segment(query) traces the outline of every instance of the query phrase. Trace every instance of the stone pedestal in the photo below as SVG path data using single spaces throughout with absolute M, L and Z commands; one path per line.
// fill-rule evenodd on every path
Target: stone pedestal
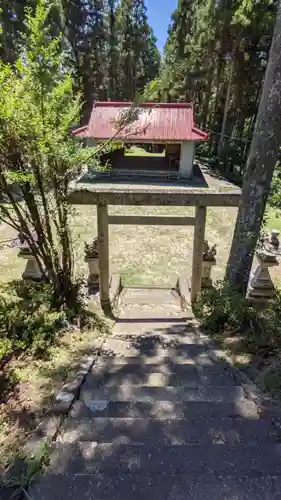
M 99 259 L 97 258 L 86 258 L 85 260 L 88 264 L 89 269 L 89 273 L 87 281 L 89 287 L 98 288 L 99 288 Z
M 35 281 L 37 282 L 42 281 L 43 277 L 42 273 L 40 269 L 37 261 L 33 255 L 30 251 L 22 250 L 21 249 L 18 255 L 18 256 L 22 258 L 27 260 L 25 269 L 22 275 L 22 279 L 31 281 Z
M 216 259 L 210 260 L 204 260 L 203 258 L 202 267 L 202 274 L 201 287 L 202 289 L 207 288 L 211 288 L 213 284 L 212 281 L 211 274 L 211 270 L 214 265 L 216 265 Z
M 275 293 L 275 288 L 270 276 L 269 269 L 271 267 L 278 266 L 277 256 L 273 254 L 266 250 L 262 250 L 257 253 L 258 266 L 251 272 L 248 290 L 248 296 L 251 298 L 255 298 L 259 299 L 266 298 L 272 298 Z

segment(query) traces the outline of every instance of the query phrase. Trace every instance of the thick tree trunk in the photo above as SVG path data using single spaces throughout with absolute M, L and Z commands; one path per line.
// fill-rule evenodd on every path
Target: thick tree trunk
M 281 18 L 281 2 L 280 0 L 277 16 L 262 93 L 251 146 L 244 175 L 243 189 L 234 236 L 227 268 L 226 279 L 242 293 L 246 292 L 255 250 L 259 235 L 265 208 L 271 185 L 274 168 L 277 161 L 281 144 Z

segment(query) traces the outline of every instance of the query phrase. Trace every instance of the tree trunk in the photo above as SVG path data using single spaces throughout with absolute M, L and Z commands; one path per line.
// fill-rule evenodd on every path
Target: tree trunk
M 208 127 L 216 133 L 212 138 L 212 141 L 210 141 L 212 153 L 217 154 L 218 145 L 219 141 L 219 137 L 218 135 L 221 129 L 221 127 L 223 112 L 221 104 L 221 95 L 224 95 L 224 92 L 222 88 L 224 86 L 222 83 L 224 80 L 224 63 L 223 58 L 219 54 L 217 63 L 216 82 L 216 88 L 213 111 L 210 115 L 210 121 Z
M 212 65 L 210 63 L 209 67 L 209 71 L 206 90 L 204 97 L 203 103 L 203 107 L 200 126 L 206 127 L 207 125 L 207 119 L 209 112 L 210 104 L 210 100 L 212 91 L 213 75 L 212 69 Z
M 218 148 L 218 156 L 220 157 L 221 155 L 224 143 L 224 137 L 226 129 L 228 113 L 230 104 L 231 94 L 232 81 L 233 77 L 234 63 L 235 62 L 231 61 L 231 66 L 229 78 L 228 83 L 227 92 L 224 109 L 223 119 L 220 136 Z
M 241 200 L 226 274 L 226 279 L 241 292 L 245 294 L 247 287 L 255 250 L 259 235 L 266 204 L 270 190 L 274 167 L 277 161 L 281 144 L 281 14 L 281 2 L 280 0 L 276 21 L 262 93 L 252 141 L 245 171 Z

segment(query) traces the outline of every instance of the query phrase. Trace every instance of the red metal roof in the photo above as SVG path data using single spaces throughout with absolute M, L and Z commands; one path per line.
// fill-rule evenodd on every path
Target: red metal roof
M 197 128 L 194 124 L 193 109 L 192 104 L 180 103 L 145 103 L 140 106 L 140 113 L 138 119 L 133 123 L 117 133 L 118 128 L 115 122 L 119 119 L 124 110 L 129 109 L 132 103 L 128 102 L 109 102 L 96 101 L 94 105 L 88 125 L 72 131 L 77 136 L 83 138 L 93 138 L 99 140 L 104 140 L 113 137 L 131 142 L 137 141 L 144 142 L 151 142 L 158 141 L 162 142 L 177 141 L 194 141 L 205 140 L 208 138 L 208 134 Z

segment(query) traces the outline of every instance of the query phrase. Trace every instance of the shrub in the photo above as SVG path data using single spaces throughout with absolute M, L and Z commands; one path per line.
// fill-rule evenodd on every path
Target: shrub
M 51 307 L 52 288 L 48 285 L 25 285 L 17 283 L 0 286 L 0 359 L 9 354 L 15 352 L 27 351 L 34 356 L 43 356 L 53 344 L 55 340 L 61 333 L 66 317 L 64 312 L 58 312 Z
M 201 323 L 202 327 L 212 335 L 220 335 L 225 333 L 229 336 L 237 334 L 242 338 L 241 349 L 246 353 L 265 358 L 273 356 L 279 353 L 281 349 L 281 291 L 277 292 L 276 297 L 270 301 L 265 309 L 261 310 L 256 309 L 250 302 L 226 282 L 219 282 L 214 289 L 203 290 L 194 307 L 194 313 Z
M 244 297 L 235 290 L 232 286 L 225 282 L 218 282 L 216 288 L 202 290 L 201 294 L 194 307 L 194 312 L 197 318 L 201 320 L 202 326 L 210 332 L 219 333 L 223 331 L 228 327 L 228 329 L 236 330 L 238 328 L 248 328 L 251 326 L 251 322 L 256 313 L 253 307 L 249 305 Z
M 275 168 L 274 176 L 273 177 L 271 187 L 271 191 L 270 195 L 269 200 L 270 205 L 280 210 L 281 206 L 281 195 L 280 197 L 281 190 L 281 167 L 280 162 L 278 162 Z

